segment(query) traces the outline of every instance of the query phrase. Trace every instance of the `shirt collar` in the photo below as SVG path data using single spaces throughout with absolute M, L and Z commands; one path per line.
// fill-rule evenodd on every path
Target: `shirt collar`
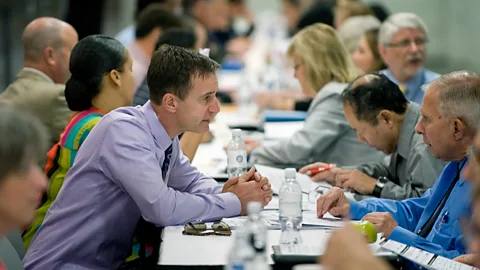
M 25 67 L 21 70 L 24 71 L 31 72 L 36 74 L 43 78 L 47 81 L 53 83 L 55 82 L 48 76 L 48 75 L 43 72 L 39 70 L 34 68 Z
M 143 105 L 141 109 L 146 119 L 153 136 L 155 140 L 159 143 L 162 150 L 165 151 L 171 144 L 172 146 L 173 141 L 170 137 L 158 118 L 153 106 L 149 100 L 145 105 Z
M 397 149 L 397 153 L 404 158 L 407 158 L 409 154 L 411 146 L 411 141 L 415 133 L 415 127 L 418 121 L 420 113 L 420 110 L 418 105 L 410 101 L 405 117 L 401 126 L 400 134 Z
M 425 70 L 423 67 L 412 79 L 404 83 L 404 84 L 407 88 L 408 89 L 414 89 L 420 85 L 420 87 L 423 83 L 424 79 Z M 398 85 L 399 83 L 398 81 L 394 76 L 390 69 L 386 69 L 383 73 L 391 80 L 396 84 Z

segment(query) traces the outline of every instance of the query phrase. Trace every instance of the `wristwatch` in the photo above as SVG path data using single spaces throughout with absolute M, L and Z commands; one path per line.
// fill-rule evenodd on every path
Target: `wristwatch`
M 376 184 L 372 193 L 372 195 L 376 197 L 380 197 L 381 195 L 381 193 L 385 185 L 388 181 L 388 179 L 386 177 L 382 176 L 377 179 Z

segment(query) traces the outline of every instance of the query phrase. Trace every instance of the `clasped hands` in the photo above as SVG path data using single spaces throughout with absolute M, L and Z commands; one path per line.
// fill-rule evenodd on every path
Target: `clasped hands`
M 248 172 L 243 175 L 239 177 L 234 177 L 230 179 L 225 183 L 223 187 L 222 192 L 230 192 L 236 195 L 239 199 L 241 203 L 242 208 L 241 215 L 247 215 L 247 206 L 248 202 L 255 201 L 261 202 L 265 207 L 271 201 L 273 194 L 269 181 L 266 177 L 262 177 L 259 173 L 255 171 L 255 168 L 251 168 Z

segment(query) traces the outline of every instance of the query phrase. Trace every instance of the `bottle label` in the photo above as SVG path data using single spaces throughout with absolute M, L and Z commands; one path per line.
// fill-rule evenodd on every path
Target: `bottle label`
M 247 166 L 247 159 L 246 150 L 231 150 L 229 151 L 228 152 L 228 166 L 231 167 L 239 167 L 246 168 Z
M 280 195 L 279 202 L 279 215 L 282 216 L 296 216 L 294 217 L 302 216 L 302 194 L 290 193 L 285 193 Z
M 244 270 L 245 268 L 243 264 L 233 264 L 231 268 L 233 270 Z

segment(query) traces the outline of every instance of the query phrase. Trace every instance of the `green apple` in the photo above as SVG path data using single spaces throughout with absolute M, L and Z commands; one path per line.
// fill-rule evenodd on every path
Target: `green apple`
M 376 242 L 377 238 L 377 234 L 376 229 L 372 223 L 368 221 L 356 221 L 352 222 L 352 224 L 357 230 L 367 237 L 367 239 L 369 243 L 373 243 Z

